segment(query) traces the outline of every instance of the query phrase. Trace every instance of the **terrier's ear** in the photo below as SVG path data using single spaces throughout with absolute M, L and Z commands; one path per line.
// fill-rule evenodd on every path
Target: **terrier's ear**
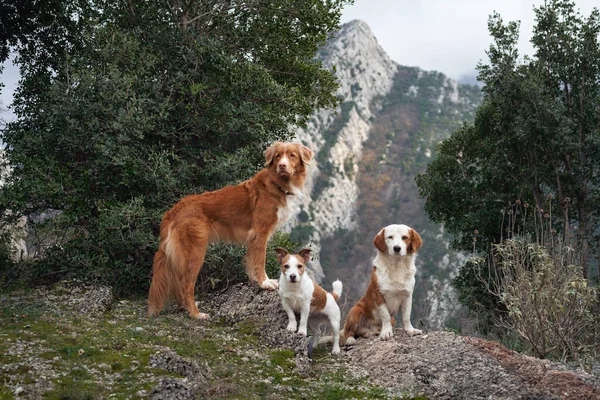
M 387 246 L 385 240 L 385 228 L 384 228 L 376 235 L 373 241 L 374 246 L 381 252 L 386 253 L 387 251 Z
M 276 254 L 276 258 L 279 263 L 281 264 L 284 258 L 288 253 L 285 249 L 281 248 L 275 248 L 274 250 Z
M 300 250 L 298 254 L 301 256 L 305 263 L 310 261 L 311 249 L 309 249 L 305 248 L 305 249 Z
M 408 254 L 416 253 L 422 245 L 423 242 L 420 236 L 415 230 L 411 228 L 410 233 L 410 237 L 411 241 L 410 245 L 407 250 Z

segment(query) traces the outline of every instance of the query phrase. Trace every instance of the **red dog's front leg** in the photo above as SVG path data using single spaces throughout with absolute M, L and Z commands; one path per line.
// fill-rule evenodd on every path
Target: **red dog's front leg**
M 277 280 L 268 278 L 265 270 L 266 254 L 267 242 L 269 234 L 269 229 L 252 229 L 248 235 L 246 261 L 246 267 L 247 273 L 250 279 L 255 282 L 258 283 L 261 288 L 269 290 L 275 290 L 278 288 L 278 284 Z

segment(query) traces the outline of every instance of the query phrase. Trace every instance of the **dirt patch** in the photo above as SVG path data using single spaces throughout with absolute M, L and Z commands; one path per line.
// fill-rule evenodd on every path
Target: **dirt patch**
M 464 337 L 463 340 L 467 343 L 478 348 L 495 358 L 502 366 L 506 370 L 515 375 L 519 376 L 531 387 L 564 399 L 600 399 L 599 381 L 592 376 L 583 372 L 576 373 L 568 370 L 560 364 L 554 363 L 548 360 L 543 360 L 517 353 L 508 349 L 500 343 L 472 337 Z

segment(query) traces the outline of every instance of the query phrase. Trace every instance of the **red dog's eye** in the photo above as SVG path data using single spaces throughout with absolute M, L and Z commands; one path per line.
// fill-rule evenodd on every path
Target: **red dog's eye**
M 295 158 L 296 156 L 296 154 L 295 153 L 291 153 L 290 156 L 291 158 Z
M 275 158 L 280 158 L 280 154 L 278 152 L 275 156 Z

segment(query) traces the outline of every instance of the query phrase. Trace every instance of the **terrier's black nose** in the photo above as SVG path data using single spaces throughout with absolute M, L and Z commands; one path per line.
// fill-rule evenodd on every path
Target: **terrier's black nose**
M 295 274 L 291 274 L 289 277 L 291 282 L 295 282 L 297 277 Z
M 399 253 L 401 251 L 401 247 L 399 246 L 394 246 L 393 248 L 396 253 Z

